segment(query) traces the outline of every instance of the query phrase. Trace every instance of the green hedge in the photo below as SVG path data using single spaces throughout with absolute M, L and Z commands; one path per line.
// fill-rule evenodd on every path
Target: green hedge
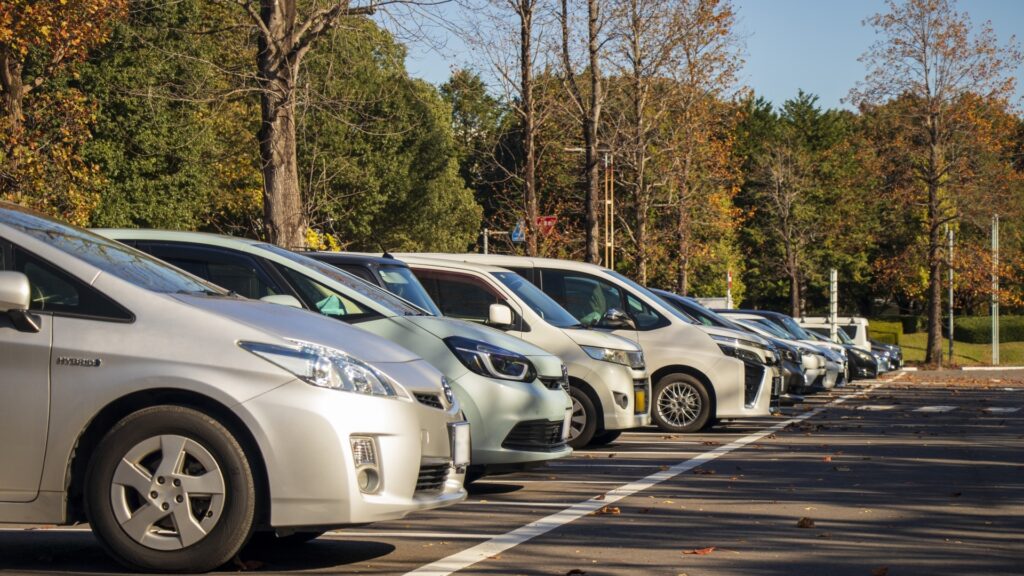
M 903 333 L 903 324 L 900 322 L 889 322 L 878 319 L 869 319 L 869 338 L 889 344 L 901 345 L 901 341 Z
M 877 317 L 877 321 L 888 322 L 901 322 L 903 334 L 910 334 L 927 331 L 927 317 L 920 315 L 886 315 Z
M 955 340 L 968 343 L 991 344 L 991 316 L 981 316 L 979 317 L 964 317 L 954 318 L 955 332 Z M 1000 327 L 1000 342 L 1024 342 L 1024 316 L 1004 316 L 999 317 Z

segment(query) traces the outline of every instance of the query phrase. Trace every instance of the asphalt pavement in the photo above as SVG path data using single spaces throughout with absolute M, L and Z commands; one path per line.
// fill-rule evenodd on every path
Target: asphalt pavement
M 588 450 L 529 473 L 483 479 L 473 486 L 468 501 L 451 508 L 411 515 L 404 520 L 333 532 L 309 544 L 290 548 L 248 547 L 226 571 L 400 574 L 780 575 L 874 576 L 1024 574 L 1024 372 L 955 380 L 920 372 L 902 375 L 890 382 L 864 382 L 813 396 L 775 417 L 727 423 L 702 434 L 668 434 L 652 428 L 625 433 L 609 446 Z M 104 554 L 86 528 L 0 526 L 0 571 L 42 573 L 123 573 Z

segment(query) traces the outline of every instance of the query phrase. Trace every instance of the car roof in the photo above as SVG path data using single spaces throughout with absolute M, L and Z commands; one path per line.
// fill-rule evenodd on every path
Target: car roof
M 410 262 L 414 264 L 443 266 L 455 269 L 483 272 L 511 272 L 507 269 L 502 267 L 486 264 L 449 259 L 435 258 L 424 255 L 410 253 L 397 256 L 408 263 Z
M 365 264 L 396 265 L 405 267 L 406 263 L 401 260 L 389 254 L 385 255 L 375 255 L 366 253 L 327 251 L 300 251 L 299 253 L 316 259 L 333 263 L 356 264 Z
M 195 242 L 201 240 L 204 244 L 229 247 L 250 246 L 267 243 L 261 240 L 204 232 L 180 231 L 171 230 L 115 228 L 96 228 L 95 232 L 104 236 L 117 240 L 123 239 L 140 240 Z
M 466 253 L 462 254 L 454 253 L 423 253 L 416 256 L 449 260 L 457 259 L 474 263 L 480 261 L 485 260 L 489 263 L 499 266 L 509 268 L 526 266 L 531 267 L 557 268 L 567 270 L 573 270 L 584 271 L 597 269 L 602 270 L 609 270 L 605 267 L 595 264 L 563 259 L 493 254 Z

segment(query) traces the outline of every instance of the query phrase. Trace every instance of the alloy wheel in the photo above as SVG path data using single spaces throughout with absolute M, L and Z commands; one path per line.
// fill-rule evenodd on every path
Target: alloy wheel
M 684 427 L 694 422 L 701 413 L 702 405 L 702 400 L 698 391 L 691 383 L 683 381 L 672 382 L 665 386 L 657 401 L 659 415 L 665 421 L 674 426 Z

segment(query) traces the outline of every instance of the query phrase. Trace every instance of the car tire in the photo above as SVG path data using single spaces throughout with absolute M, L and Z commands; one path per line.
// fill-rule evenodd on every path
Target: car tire
M 609 431 L 604 431 L 594 435 L 590 443 L 591 446 L 604 446 L 614 441 L 621 435 L 622 431 L 620 430 L 613 430 Z
M 568 444 L 574 449 L 581 449 L 590 444 L 597 430 L 597 424 L 598 416 L 596 407 L 587 393 L 578 387 L 571 386 L 569 392 L 572 403 L 572 411 Z
M 652 419 L 659 428 L 665 431 L 677 433 L 697 432 L 710 425 L 715 420 L 711 412 L 712 408 L 709 394 L 705 385 L 698 379 L 688 374 L 674 373 L 662 377 L 653 387 Z
M 205 572 L 218 568 L 234 557 L 250 537 L 254 524 L 257 499 L 253 473 L 245 453 L 232 433 L 215 419 L 194 409 L 177 406 L 156 406 L 137 411 L 120 420 L 101 440 L 89 462 L 84 493 L 87 514 L 94 534 L 109 554 L 130 569 L 171 572 Z

